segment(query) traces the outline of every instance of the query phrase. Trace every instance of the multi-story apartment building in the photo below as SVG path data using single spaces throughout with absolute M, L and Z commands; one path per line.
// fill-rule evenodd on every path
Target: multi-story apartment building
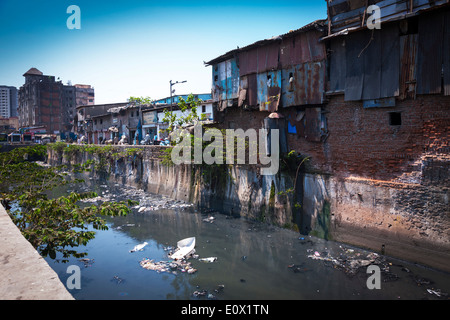
M 87 85 L 65 85 L 60 81 L 56 81 L 54 76 L 45 75 L 36 68 L 32 68 L 23 75 L 25 78 L 25 83 L 19 90 L 19 124 L 20 128 L 35 127 L 41 127 L 43 132 L 56 134 L 60 133 L 67 134 L 72 131 L 74 118 L 76 114 L 76 107 L 85 103 L 84 95 L 88 96 L 87 103 L 93 103 L 94 89 Z
M 0 117 L 7 118 L 13 117 L 17 117 L 18 97 L 18 92 L 16 87 L 10 86 L 6 86 L 2 85 L 1 87 L 0 85 Z

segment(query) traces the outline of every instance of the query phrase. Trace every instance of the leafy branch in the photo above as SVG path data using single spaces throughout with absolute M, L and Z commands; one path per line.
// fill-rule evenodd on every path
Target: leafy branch
M 42 159 L 46 154 L 46 146 L 35 146 L 17 149 L 0 154 L 0 161 L 3 165 L 0 169 L 0 200 L 9 208 L 8 212 L 14 222 L 28 241 L 44 256 L 56 257 L 56 252 L 61 252 L 64 258 L 71 256 L 81 257 L 87 254 L 77 252 L 74 247 L 87 244 L 95 235 L 95 231 L 87 231 L 89 224 L 96 230 L 104 230 L 108 228 L 105 220 L 100 216 L 116 216 L 128 214 L 136 202 L 131 200 L 118 202 L 105 202 L 98 206 L 94 205 L 81 207 L 80 201 L 98 196 L 95 192 L 81 193 L 70 193 L 69 195 L 51 199 L 47 195 L 48 191 L 60 186 L 70 183 L 76 183 L 82 181 L 81 179 L 68 179 L 68 168 L 64 166 L 44 166 L 31 161 L 37 157 Z M 74 167 L 76 171 L 86 170 L 93 162 L 88 162 L 83 165 Z M 17 205 L 9 207 L 10 203 Z

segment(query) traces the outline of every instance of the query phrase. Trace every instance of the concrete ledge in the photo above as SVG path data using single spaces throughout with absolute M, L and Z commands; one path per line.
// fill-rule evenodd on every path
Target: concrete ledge
M 0 205 L 0 300 L 75 300 L 59 279 L 56 273 L 40 255 L 34 248 L 22 235 L 20 231 L 12 221 L 3 206 Z

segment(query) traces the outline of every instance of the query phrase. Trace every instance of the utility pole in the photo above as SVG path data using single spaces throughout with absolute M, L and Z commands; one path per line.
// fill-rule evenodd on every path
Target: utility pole
M 172 113 L 173 109 L 173 100 L 172 95 L 174 91 L 175 93 L 175 90 L 172 90 L 172 88 L 174 85 L 179 83 L 183 83 L 187 82 L 186 80 L 179 82 L 180 81 L 172 82 L 172 80 L 170 80 L 170 108 Z

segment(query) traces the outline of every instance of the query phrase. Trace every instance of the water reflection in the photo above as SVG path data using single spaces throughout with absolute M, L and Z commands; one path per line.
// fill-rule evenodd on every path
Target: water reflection
M 380 290 L 369 290 L 366 285 L 368 276 L 362 268 L 358 273 L 350 275 L 328 261 L 314 260 L 307 257 L 313 252 L 321 256 L 340 257 L 344 255 L 366 257 L 369 252 L 340 244 L 311 237 L 302 238 L 298 233 L 267 225 L 217 214 L 212 222 L 204 222 L 205 216 L 179 202 L 156 195 L 146 194 L 138 190 L 116 185 L 105 186 L 89 180 L 85 185 L 79 186 L 82 190 L 92 189 L 106 198 L 121 200 L 124 196 L 140 201 L 141 205 L 133 209 L 133 213 L 125 217 L 107 218 L 109 231 L 98 231 L 96 238 L 84 248 L 93 263 L 85 268 L 82 262 L 73 259 L 67 264 L 59 264 L 47 259 L 64 283 L 69 276 L 66 271 L 68 265 L 75 264 L 82 266 L 82 290 L 70 290 L 76 299 L 207 299 L 208 295 L 195 297 L 194 292 L 204 290 L 208 293 L 210 298 L 231 300 L 266 299 L 434 299 L 444 298 L 431 293 L 427 289 L 438 289 L 443 293 L 450 292 L 450 282 L 447 274 L 391 259 L 385 263 L 390 272 L 384 274 Z M 192 236 L 196 237 L 196 252 L 200 258 L 217 256 L 217 261 L 208 264 L 192 258 L 192 264 L 198 270 L 195 274 L 180 273 L 176 275 L 146 270 L 138 264 L 143 259 L 168 260 L 166 246 L 176 246 L 176 241 Z M 129 252 L 136 244 L 149 242 L 143 251 Z M 155 210 L 138 212 L 142 205 L 149 206 L 154 205 Z M 395 274 L 395 278 L 387 278 L 387 274 Z M 58 190 L 63 193 L 67 190 Z

